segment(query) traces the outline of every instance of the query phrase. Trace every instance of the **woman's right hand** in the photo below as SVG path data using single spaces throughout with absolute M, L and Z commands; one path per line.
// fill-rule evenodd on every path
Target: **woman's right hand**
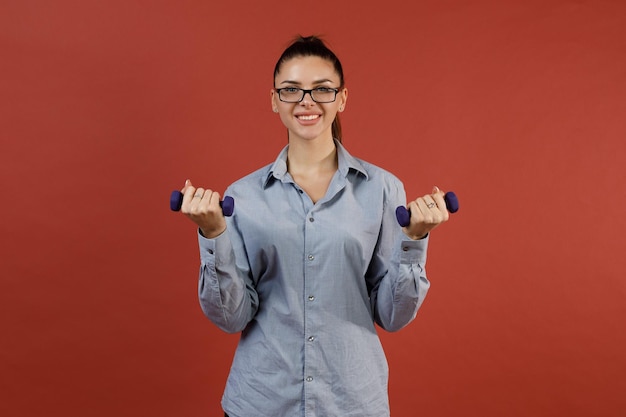
M 226 222 L 220 204 L 220 194 L 209 189 L 195 188 L 192 184 L 190 180 L 186 180 L 185 185 L 181 191 L 183 198 L 181 208 L 181 212 L 196 224 L 199 228 L 203 236 L 207 238 L 214 238 L 218 236 L 226 230 Z

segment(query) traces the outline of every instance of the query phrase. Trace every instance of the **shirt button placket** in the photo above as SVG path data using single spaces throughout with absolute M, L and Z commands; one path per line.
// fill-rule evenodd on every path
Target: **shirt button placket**
M 305 354 L 304 372 L 305 408 L 305 415 L 309 416 L 315 409 L 314 405 L 318 399 L 318 395 L 314 383 L 317 372 L 318 357 L 315 344 L 317 339 L 313 334 L 317 325 L 317 317 L 316 306 L 313 304 L 316 300 L 315 292 L 316 274 L 316 264 L 318 261 L 315 254 L 316 246 L 316 224 L 314 215 L 310 212 L 305 217 L 305 263 L 307 264 L 305 268 L 304 289 L 306 296 L 304 332 Z

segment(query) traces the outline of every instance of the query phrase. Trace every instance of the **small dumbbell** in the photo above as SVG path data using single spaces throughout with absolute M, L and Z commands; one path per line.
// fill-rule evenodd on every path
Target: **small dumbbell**
M 410 219 L 411 215 L 410 210 L 403 206 L 399 206 L 396 210 L 396 217 L 399 224 L 403 227 L 407 227 L 410 223 Z M 448 192 L 444 195 L 444 199 L 446 206 L 447 210 L 451 213 L 455 213 L 459 210 L 459 205 L 457 197 L 454 192 Z
M 170 203 L 170 209 L 173 211 L 180 211 L 182 205 L 183 195 L 180 191 L 176 190 L 171 192 Z M 219 204 L 222 209 L 223 215 L 228 217 L 232 215 L 234 211 L 234 200 L 231 196 L 226 196 Z

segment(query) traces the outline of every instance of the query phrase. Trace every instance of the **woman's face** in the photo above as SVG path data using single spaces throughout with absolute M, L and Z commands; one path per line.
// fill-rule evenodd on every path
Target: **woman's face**
M 340 88 L 340 78 L 331 62 L 316 56 L 304 56 L 291 59 L 283 63 L 275 79 L 275 88 L 271 92 L 271 98 L 273 109 L 278 112 L 283 124 L 288 128 L 290 140 L 313 140 L 319 138 L 332 139 L 332 124 L 337 113 L 344 110 L 347 97 L 347 88 L 340 89 L 334 102 L 326 103 L 318 103 L 313 100 L 310 94 L 305 94 L 303 99 L 298 103 L 291 103 L 280 101 L 277 89 L 292 87 L 308 90 L 320 87 L 333 88 Z

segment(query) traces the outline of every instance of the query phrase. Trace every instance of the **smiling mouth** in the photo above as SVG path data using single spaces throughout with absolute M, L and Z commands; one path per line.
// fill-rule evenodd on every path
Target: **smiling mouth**
M 319 118 L 321 116 L 317 115 L 298 115 L 300 116 L 296 116 L 299 120 L 308 121 L 314 120 Z

